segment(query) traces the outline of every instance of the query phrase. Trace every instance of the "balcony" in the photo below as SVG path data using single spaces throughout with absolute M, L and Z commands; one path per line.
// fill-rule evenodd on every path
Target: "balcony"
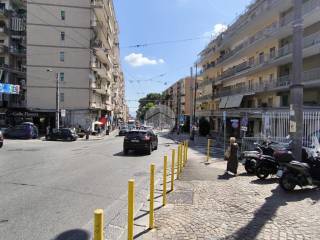
M 200 102 L 212 100 L 212 94 L 210 94 L 212 93 L 201 96 L 197 97 L 196 99 L 197 103 L 199 101 Z
M 228 59 L 230 59 L 241 51 L 254 44 L 265 39 L 271 38 L 274 34 L 278 33 L 281 29 L 282 28 L 288 25 L 293 22 L 293 11 L 292 11 L 281 18 L 280 18 L 279 22 L 275 22 L 265 28 L 249 38 L 247 40 L 240 44 L 230 51 L 223 55 L 219 58 L 217 59 L 216 66 L 224 62 Z M 320 1 L 318 0 L 311 0 L 309 1 L 304 3 L 303 6 L 303 10 L 302 12 L 303 16 L 320 7 Z
M 245 70 L 250 70 L 246 72 L 259 68 L 263 66 L 266 66 L 281 58 L 285 57 L 292 53 L 292 44 L 290 43 L 278 49 L 278 51 L 271 55 L 270 54 L 266 54 L 252 62 L 248 61 L 246 61 L 240 64 L 228 69 L 221 74 L 220 76 L 215 79 L 216 81 L 225 80 L 234 76 L 242 74 Z M 303 48 L 306 49 L 313 46 L 318 45 L 320 45 L 320 32 L 317 32 L 313 34 L 308 36 L 303 39 Z
M 6 54 L 8 51 L 8 47 L 4 45 L 0 45 L 0 54 Z
M 240 94 L 246 95 L 258 93 L 263 92 L 274 91 L 284 89 L 288 89 L 290 85 L 292 77 L 292 75 L 286 75 L 288 76 L 283 76 L 278 78 L 278 79 L 271 82 L 260 84 L 247 85 L 230 89 L 224 89 L 221 91 L 214 94 L 215 98 L 219 98 L 229 96 Z M 320 81 L 320 68 L 316 68 L 314 69 L 308 70 L 303 72 L 303 83 L 306 85 L 311 82 L 314 81 Z
M 26 55 L 27 51 L 25 48 L 21 48 L 13 46 L 10 46 L 9 51 L 11 54 L 16 55 L 21 55 L 19 56 L 23 55 Z

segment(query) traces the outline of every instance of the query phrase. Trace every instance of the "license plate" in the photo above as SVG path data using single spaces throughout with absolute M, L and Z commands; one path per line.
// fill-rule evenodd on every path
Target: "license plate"
M 138 140 L 131 140 L 131 142 L 135 142 L 136 143 L 141 141 Z
M 277 177 L 281 178 L 283 174 L 283 170 L 278 170 L 276 176 L 277 174 Z

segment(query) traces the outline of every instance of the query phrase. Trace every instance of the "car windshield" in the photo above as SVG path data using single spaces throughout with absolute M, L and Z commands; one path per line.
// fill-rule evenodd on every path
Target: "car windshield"
M 148 132 L 142 131 L 131 131 L 126 135 L 129 137 L 141 137 L 146 136 L 144 135 Z

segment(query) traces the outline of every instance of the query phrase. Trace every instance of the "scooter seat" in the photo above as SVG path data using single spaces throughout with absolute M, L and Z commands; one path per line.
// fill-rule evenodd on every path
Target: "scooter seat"
M 306 168 L 310 168 L 310 165 L 309 164 L 297 161 L 294 161 L 290 162 L 290 164 L 295 165 L 301 166 Z

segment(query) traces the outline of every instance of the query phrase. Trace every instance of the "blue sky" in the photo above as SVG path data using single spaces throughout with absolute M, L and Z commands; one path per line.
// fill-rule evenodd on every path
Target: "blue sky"
M 134 115 L 138 104 L 137 100 L 142 97 L 151 92 L 161 92 L 181 78 L 190 74 L 190 68 L 197 59 L 197 55 L 205 46 L 208 42 L 211 34 L 219 30 L 233 21 L 245 8 L 252 1 L 248 0 L 226 0 L 222 1 L 218 0 L 114 0 L 116 15 L 120 28 L 120 44 L 122 68 L 124 72 L 126 83 L 126 98 L 128 102 L 130 113 Z M 202 38 L 197 40 L 167 44 L 157 44 L 144 47 L 133 48 L 129 47 L 134 45 L 193 38 Z

